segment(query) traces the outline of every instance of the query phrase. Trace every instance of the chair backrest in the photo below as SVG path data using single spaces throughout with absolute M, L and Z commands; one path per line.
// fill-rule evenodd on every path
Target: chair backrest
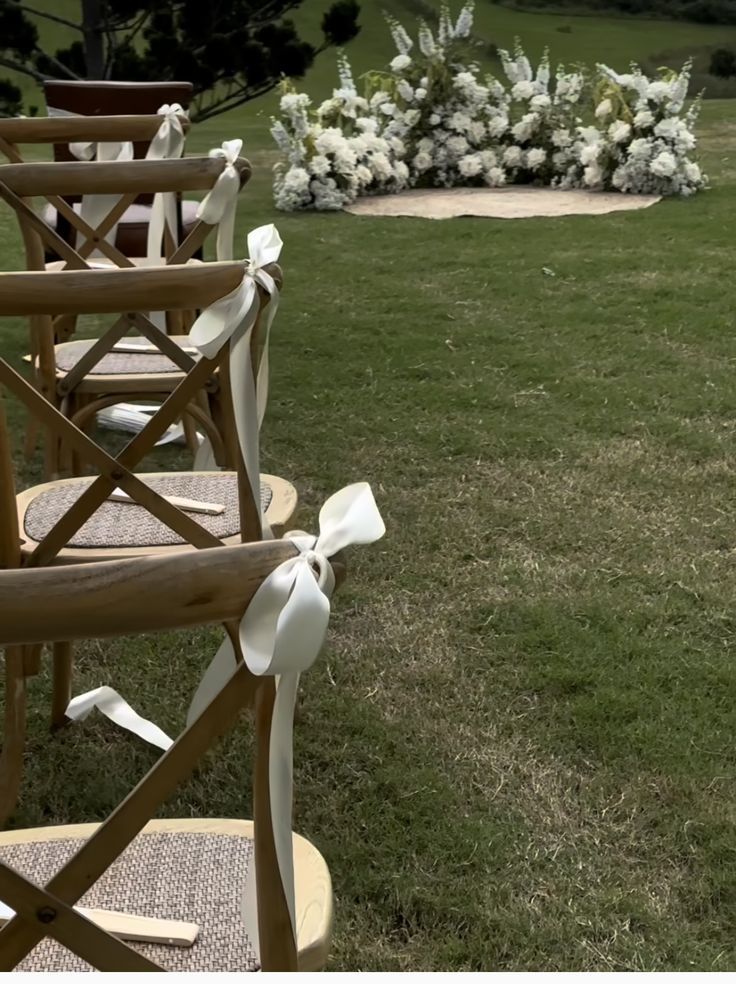
M 174 160 L 141 160 L 133 161 L 5 164 L 0 167 L 0 196 L 14 209 L 20 225 L 26 251 L 26 265 L 29 270 L 45 269 L 43 246 L 48 246 L 60 255 L 69 269 L 84 269 L 90 265 L 87 259 L 94 250 L 98 250 L 120 267 L 134 266 L 133 262 L 105 238 L 140 192 L 165 193 L 188 191 L 210 191 L 228 166 L 223 157 L 203 157 Z M 167 227 L 165 239 L 168 249 L 166 260 L 172 263 L 185 263 L 199 249 L 215 226 L 200 220 L 181 244 L 175 248 L 176 230 Z M 63 215 L 83 240 L 76 249 L 69 244 L 37 214 L 25 199 L 42 197 Z M 96 223 L 93 228 L 65 201 L 63 195 L 81 194 L 102 197 L 101 207 L 95 216 Z M 251 168 L 247 160 L 240 158 L 233 164 L 239 175 L 241 189 L 250 178 Z M 103 196 L 119 196 L 111 203 Z
M 140 432 L 114 457 L 62 415 L 42 393 L 18 373 L 6 360 L 0 358 L 0 385 L 13 394 L 50 435 L 72 449 L 98 475 L 38 542 L 25 562 L 32 567 L 48 564 L 118 487 L 186 543 L 198 548 L 223 546 L 219 538 L 132 473 L 134 469 L 219 370 L 217 384 L 225 388 L 221 404 L 229 410 L 219 422 L 229 459 L 237 464 L 241 539 L 248 542 L 262 537 L 259 483 L 247 469 L 229 387 L 228 363 L 231 343 L 236 343 L 238 332 L 218 342 L 210 357 L 192 358 L 161 333 L 140 311 L 154 305 L 158 310 L 206 308 L 241 285 L 248 267 L 242 262 L 136 269 L 0 274 L 0 316 L 44 317 L 53 312 L 81 314 L 104 314 L 124 312 L 93 348 L 98 359 L 134 326 L 180 365 L 184 376 Z M 20 546 L 17 533 L 7 516 L 0 523 L 0 563 L 15 567 Z M 250 332 L 250 346 L 254 389 L 257 381 L 261 322 L 270 298 L 259 286 L 257 316 Z M 14 483 L 8 456 L 0 454 L 0 495 L 7 496 Z M 268 270 L 278 284 L 281 280 L 281 270 L 273 264 Z M 251 446 L 257 446 L 257 428 Z
M 47 80 L 44 84 L 46 102 L 50 112 L 54 109 L 85 116 L 104 116 L 154 114 L 164 104 L 179 104 L 187 111 L 192 98 L 193 86 L 190 82 L 128 82 L 85 80 L 74 81 Z M 68 142 L 57 142 L 54 147 L 54 159 L 58 161 L 72 160 L 68 147 Z M 134 156 L 139 159 L 145 157 L 147 146 L 144 138 L 134 142 Z
M 52 144 L 67 147 L 67 154 L 62 158 L 68 161 L 78 160 L 68 150 L 68 145 L 74 143 L 96 144 L 108 142 L 115 143 L 130 142 L 145 150 L 136 157 L 144 157 L 150 142 L 161 127 L 162 117 L 156 113 L 144 115 L 40 117 L 0 119 L 0 151 L 10 163 L 23 163 L 24 159 L 19 148 L 24 145 L 45 145 Z M 191 125 L 187 116 L 179 116 L 185 134 Z M 58 154 L 55 159 L 62 159 Z
M 256 741 L 253 775 L 255 882 L 260 957 L 263 970 L 297 970 L 296 944 L 291 926 L 287 891 L 279 866 L 274 829 L 290 829 L 291 817 L 272 814 L 279 809 L 269 779 L 271 760 L 270 740 L 276 685 L 273 675 L 254 676 L 243 659 L 239 629 L 253 597 L 269 575 L 281 564 L 294 558 L 298 551 L 288 540 L 268 542 L 165 557 L 51 568 L 0 571 L 0 645 L 24 646 L 52 637 L 58 640 L 106 637 L 224 622 L 238 658 L 235 672 L 156 764 L 45 887 L 35 884 L 4 863 L 0 863 L 0 900 L 17 914 L 0 933 L 0 970 L 11 970 L 42 939 L 49 935 L 98 969 L 111 971 L 160 969 L 150 960 L 87 920 L 72 907 L 103 874 L 192 771 L 216 741 L 235 726 L 244 708 L 254 708 Z

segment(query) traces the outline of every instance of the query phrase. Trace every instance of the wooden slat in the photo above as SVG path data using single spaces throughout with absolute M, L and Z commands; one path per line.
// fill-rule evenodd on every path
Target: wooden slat
M 35 929 L 40 926 L 43 935 L 49 935 L 97 969 L 111 971 L 162 971 L 160 967 L 145 957 L 102 929 L 51 893 L 29 881 L 8 865 L 0 862 L 0 898 L 12 907 L 17 913 L 12 922 L 27 925 Z M 41 920 L 38 913 L 43 913 L 49 918 Z M 2 951 L 2 934 L 0 934 L 0 951 Z
M 141 141 L 151 140 L 158 130 L 162 122 L 162 117 L 158 115 L 130 115 L 126 116 L 81 116 L 20 118 L 0 119 L 0 139 L 12 144 L 34 144 L 51 143 Z M 189 130 L 190 123 L 187 117 L 179 116 L 185 134 Z
M 10 164 L 0 165 L 0 180 L 21 197 L 44 195 L 118 194 L 130 192 L 149 194 L 159 192 L 209 190 L 226 165 L 223 158 L 198 157 L 175 160 L 136 160 L 124 162 L 67 162 Z M 247 160 L 240 158 L 235 164 L 245 179 L 250 175 L 251 168 Z
M 29 643 L 49 640 L 76 640 L 162 630 L 238 619 L 263 578 L 280 563 L 294 556 L 297 551 L 293 544 L 284 540 L 263 542 L 167 555 L 97 563 L 0 571 L 0 644 Z
M 244 263 L 239 261 L 150 268 L 72 271 L 0 273 L 0 316 L 116 313 L 140 309 L 142 292 L 151 310 L 188 310 L 206 306 L 235 289 L 243 278 Z

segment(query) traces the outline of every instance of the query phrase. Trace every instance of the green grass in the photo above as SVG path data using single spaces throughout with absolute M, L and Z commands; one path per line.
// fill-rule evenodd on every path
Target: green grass
M 731 269 L 736 203 L 736 130 L 730 101 L 706 104 L 700 136 L 713 189 L 689 201 L 667 201 L 644 211 L 609 216 L 501 221 L 464 218 L 445 222 L 275 213 L 270 204 L 266 129 L 250 112 L 194 130 L 191 151 L 245 130 L 258 167 L 239 208 L 238 241 L 255 225 L 275 220 L 284 239 L 285 288 L 273 339 L 271 400 L 263 437 L 264 467 L 295 480 L 303 503 L 298 525 L 313 530 L 318 507 L 332 490 L 360 478 L 371 481 L 388 528 L 382 543 L 351 552 L 349 580 L 335 602 L 327 651 L 303 681 L 296 754 L 296 829 L 312 838 L 328 859 L 336 892 L 336 929 L 331 970 L 736 970 L 736 843 L 734 839 L 736 650 L 733 469 L 736 347 Z M 155 753 L 96 717 L 52 737 L 47 733 L 48 669 L 32 685 L 27 779 L 15 826 L 101 818 L 152 761 Z M 174 732 L 219 635 L 209 632 L 90 644 L 80 651 L 76 687 L 117 684 L 142 713 Z M 241 739 L 233 738 L 165 808 L 170 815 L 248 815 L 248 769 Z M 22 253 L 11 217 L 2 211 L 0 268 L 18 268 Z M 23 324 L 0 325 L 2 353 L 18 361 L 26 347 Z

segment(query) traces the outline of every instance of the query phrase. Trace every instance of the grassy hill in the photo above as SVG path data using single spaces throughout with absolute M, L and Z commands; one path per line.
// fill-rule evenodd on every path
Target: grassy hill
M 703 25 L 636 18 L 591 16 L 518 11 L 484 0 L 476 0 L 475 35 L 479 40 L 502 47 L 511 46 L 516 35 L 521 38 L 530 57 L 538 59 L 545 47 L 550 47 L 553 63 L 560 61 L 568 63 L 605 61 L 614 67 L 625 68 L 631 60 L 679 65 L 690 53 L 699 57 L 702 64 L 713 47 L 736 47 L 736 26 Z M 386 10 L 401 19 L 409 29 L 415 27 L 418 12 L 439 7 L 439 0 L 366 0 L 362 3 L 361 34 L 347 49 L 357 73 L 384 66 L 395 52 L 382 14 Z M 319 57 L 303 82 L 304 89 L 317 98 L 328 95 L 336 79 L 334 53 L 328 52 Z M 332 0 L 306 0 L 293 17 L 307 39 L 317 42 L 321 39 L 319 27 L 321 16 Z M 66 44 L 76 36 L 63 26 L 38 20 L 42 38 L 51 48 Z M 74 19 L 78 14 L 79 0 L 37 0 L 37 7 Z M 28 105 L 44 106 L 42 96 L 32 80 L 9 73 L 22 86 Z M 275 105 L 275 96 L 269 95 L 250 106 L 246 115 L 249 120 L 268 116 Z M 490 60 L 489 68 L 498 66 Z M 459 0 L 453 3 L 459 10 Z

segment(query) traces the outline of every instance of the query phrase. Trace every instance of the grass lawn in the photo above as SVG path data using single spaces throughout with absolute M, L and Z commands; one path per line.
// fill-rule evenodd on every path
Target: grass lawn
M 335 601 L 328 650 L 303 681 L 296 754 L 296 829 L 313 839 L 329 861 L 336 894 L 336 927 L 331 970 L 736 970 L 735 710 L 736 706 L 736 538 L 733 451 L 736 434 L 736 335 L 733 330 L 733 231 L 736 220 L 736 126 L 733 103 L 710 101 L 701 126 L 703 158 L 714 187 L 696 198 L 611 217 L 446 221 L 275 213 L 269 194 L 271 155 L 258 107 L 193 131 L 191 152 L 243 132 L 258 167 L 240 203 L 238 238 L 262 222 L 276 222 L 284 240 L 285 288 L 273 338 L 271 401 L 264 429 L 264 469 L 293 479 L 304 503 L 297 524 L 311 530 L 325 496 L 350 481 L 369 479 L 388 527 L 384 541 L 353 552 L 349 581 Z M 46 729 L 50 685 L 46 671 L 32 685 L 27 780 L 15 826 L 101 818 L 154 760 L 156 753 L 98 717 L 51 737 Z M 116 684 L 143 714 L 173 732 L 182 726 L 186 703 L 220 636 L 213 631 L 80 646 L 77 688 Z M 232 738 L 166 807 L 170 816 L 248 815 L 247 739 Z M 13 219 L 0 211 L 0 268 L 18 268 L 22 255 Z M 21 321 L 0 324 L 0 345 L 19 362 L 27 344 Z

